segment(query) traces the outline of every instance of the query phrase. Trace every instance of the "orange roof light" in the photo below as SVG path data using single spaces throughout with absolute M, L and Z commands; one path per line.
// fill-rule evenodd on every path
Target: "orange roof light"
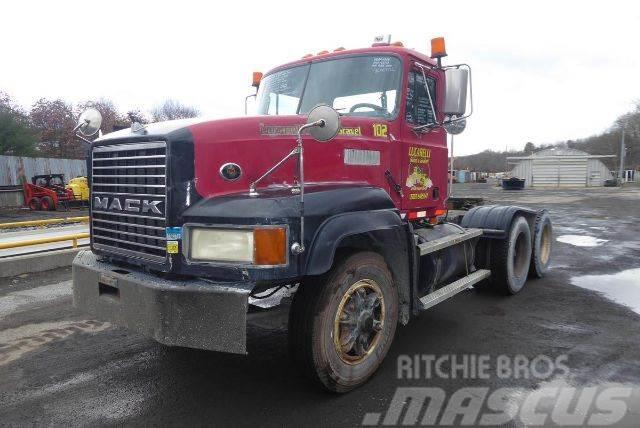
M 324 55 L 329 53 L 329 51 L 327 50 L 323 50 L 317 53 L 319 54 L 316 55 Z
M 313 56 L 313 54 L 309 53 L 307 54 L 302 57 L 303 59 L 308 58 Z
M 401 41 L 398 41 L 394 42 L 390 45 L 400 47 L 404 47 L 403 43 Z
M 431 41 L 431 57 L 434 58 L 441 58 L 447 56 L 445 45 L 445 41 L 443 37 L 436 37 L 438 38 L 433 38 Z
M 263 74 L 262 72 L 253 72 L 252 81 L 252 86 L 257 88 L 262 80 Z
M 339 47 L 335 49 L 334 48 L 334 52 L 344 51 L 346 49 L 343 47 Z

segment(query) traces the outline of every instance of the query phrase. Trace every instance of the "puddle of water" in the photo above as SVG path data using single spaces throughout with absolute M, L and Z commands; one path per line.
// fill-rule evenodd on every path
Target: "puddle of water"
M 580 247 L 593 247 L 601 245 L 609 240 L 600 239 L 592 236 L 582 235 L 561 235 L 556 238 L 557 241 Z
M 640 268 L 635 268 L 608 275 L 591 275 L 579 276 L 571 278 L 571 283 L 580 287 L 592 290 L 599 292 L 609 299 L 615 302 L 626 306 L 640 314 Z

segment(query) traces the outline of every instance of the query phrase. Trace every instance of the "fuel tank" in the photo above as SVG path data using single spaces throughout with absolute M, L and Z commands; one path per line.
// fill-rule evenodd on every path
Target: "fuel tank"
M 472 271 L 476 245 L 478 237 L 424 256 L 420 257 L 418 288 L 421 297 L 461 277 L 465 276 Z M 414 229 L 418 244 L 432 241 L 453 234 L 458 234 L 465 230 L 461 226 L 450 223 L 444 223 L 429 227 Z

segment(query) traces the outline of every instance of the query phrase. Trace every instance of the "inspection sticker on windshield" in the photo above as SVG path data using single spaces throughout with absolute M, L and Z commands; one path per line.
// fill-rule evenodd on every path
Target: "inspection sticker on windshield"
M 167 241 L 166 244 L 167 253 L 170 254 L 176 254 L 179 252 L 179 248 L 178 241 Z
M 166 227 L 166 239 L 169 240 L 177 240 L 181 239 L 182 232 L 182 228 L 180 227 Z

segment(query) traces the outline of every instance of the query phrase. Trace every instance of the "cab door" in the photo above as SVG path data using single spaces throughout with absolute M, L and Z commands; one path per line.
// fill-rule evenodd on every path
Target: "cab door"
M 442 121 L 439 111 L 443 92 L 443 83 L 442 74 L 431 70 L 425 67 L 424 71 L 414 62 L 408 74 L 405 102 L 405 116 L 402 120 L 401 147 L 401 184 L 403 189 L 402 210 L 410 211 L 434 209 L 442 205 L 446 193 L 447 163 L 447 147 L 445 131 L 440 127 L 421 130 L 418 127 L 435 123 L 435 117 Z

